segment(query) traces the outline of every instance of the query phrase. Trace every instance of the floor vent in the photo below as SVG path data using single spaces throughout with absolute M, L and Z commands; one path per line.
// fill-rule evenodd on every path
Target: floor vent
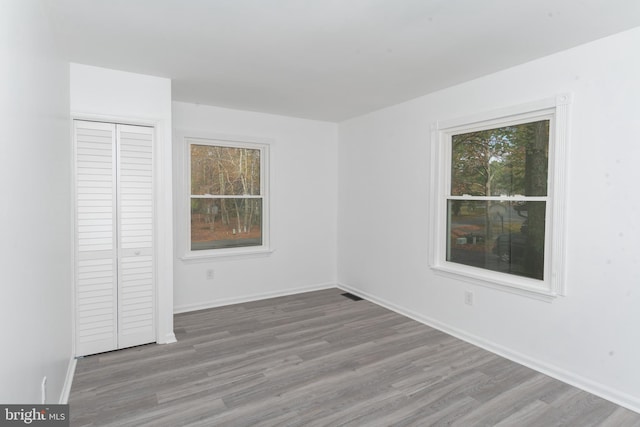
M 364 299 L 360 297 L 351 293 L 343 293 L 341 295 L 354 301 L 360 301 Z

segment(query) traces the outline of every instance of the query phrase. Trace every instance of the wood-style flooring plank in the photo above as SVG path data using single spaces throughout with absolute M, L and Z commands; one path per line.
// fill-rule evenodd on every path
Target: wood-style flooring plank
M 79 359 L 69 401 L 72 426 L 316 426 L 531 426 L 567 426 L 640 427 L 640 415 L 364 300 L 354 301 L 344 297 L 337 288 L 270 299 L 176 315 L 174 324 L 178 343 L 164 345 L 146 345 Z

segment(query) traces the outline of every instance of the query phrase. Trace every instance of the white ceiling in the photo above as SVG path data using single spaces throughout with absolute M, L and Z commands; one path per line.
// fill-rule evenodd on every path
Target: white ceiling
M 134 72 L 172 78 L 173 100 L 323 120 L 339 121 L 406 100 L 640 25 L 640 0 L 181 0 L 50 0 L 46 2 L 60 49 L 69 61 Z

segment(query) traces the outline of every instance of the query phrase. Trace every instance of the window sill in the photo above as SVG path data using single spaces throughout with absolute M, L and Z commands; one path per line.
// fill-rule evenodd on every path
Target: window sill
M 504 291 L 514 294 L 546 302 L 552 302 L 560 295 L 550 289 L 547 282 L 540 281 L 523 277 L 514 277 L 508 274 L 497 273 L 489 271 L 476 271 L 476 268 L 456 265 L 452 266 L 448 263 L 444 265 L 437 265 L 430 267 L 438 274 L 447 277 L 465 281 L 473 284 Z
M 275 252 L 275 249 L 262 247 L 258 248 L 225 249 L 217 250 L 206 250 L 195 252 L 188 252 L 180 258 L 183 262 L 188 263 L 206 262 L 218 259 L 224 259 L 226 260 L 236 258 L 251 258 L 268 256 Z

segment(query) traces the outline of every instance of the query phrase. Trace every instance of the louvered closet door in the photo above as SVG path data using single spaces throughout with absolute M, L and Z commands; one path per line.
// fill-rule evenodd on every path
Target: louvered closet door
M 119 292 L 119 348 L 131 346 L 155 341 L 154 299 L 153 236 L 153 185 L 152 150 L 153 128 L 137 126 L 117 125 L 118 151 L 118 192 L 119 268 L 118 272 Z
M 75 121 L 76 238 L 76 355 L 80 356 L 143 344 L 155 341 L 155 291 L 153 245 L 153 128 L 93 122 Z
M 75 131 L 76 233 L 76 295 L 76 355 L 91 354 L 116 349 L 118 344 L 117 309 L 117 276 L 116 207 L 116 152 L 115 125 L 91 122 L 74 121 Z

